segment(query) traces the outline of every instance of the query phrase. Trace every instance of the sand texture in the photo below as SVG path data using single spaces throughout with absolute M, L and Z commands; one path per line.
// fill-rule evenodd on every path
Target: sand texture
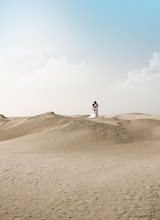
M 65 116 L 57 115 L 52 112 L 30 117 L 6 117 L 0 114 L 0 220 L 65 220 L 69 219 L 82 220 L 160 220 L 160 116 L 144 114 L 129 114 L 109 116 L 101 116 L 95 119 L 87 119 L 88 115 L 82 116 Z

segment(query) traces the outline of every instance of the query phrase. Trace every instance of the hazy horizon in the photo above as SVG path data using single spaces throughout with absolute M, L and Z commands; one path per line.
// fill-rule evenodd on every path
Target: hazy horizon
M 159 45 L 160 33 L 159 26 L 160 16 L 159 12 L 160 4 L 159 0 L 141 0 L 143 1 L 133 0 L 129 1 L 125 0 L 115 1 L 93 0 L 82 1 L 64 0 L 37 0 L 33 1 L 17 0 L 0 0 L 0 28 L 1 32 L 0 39 L 0 93 L 1 97 L 0 114 L 7 116 L 24 116 L 40 114 L 47 112 L 52 111 L 58 114 L 70 115 L 87 114 L 91 114 L 91 104 L 96 100 L 99 104 L 99 115 L 110 115 L 135 112 L 153 114 L 160 114 L 160 106 L 159 102 L 160 96 L 160 43 Z

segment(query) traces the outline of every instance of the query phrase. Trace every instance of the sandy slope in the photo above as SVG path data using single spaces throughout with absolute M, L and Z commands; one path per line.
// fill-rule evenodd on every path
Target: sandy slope
M 83 116 L 60 116 L 48 111 L 48 113 L 32 117 L 14 117 L 8 118 L 0 114 L 0 177 L 1 181 L 0 188 L 0 219 L 29 220 L 27 219 L 46 220 L 87 219 L 104 220 L 116 219 L 145 220 L 160 220 L 160 116 L 155 116 L 144 114 L 129 114 L 109 116 L 104 116 L 94 119 L 88 119 L 87 115 Z

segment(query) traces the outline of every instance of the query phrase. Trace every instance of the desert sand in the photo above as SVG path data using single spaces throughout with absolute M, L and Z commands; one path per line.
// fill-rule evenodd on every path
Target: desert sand
M 6 117 L 0 114 L 0 220 L 65 220 L 69 219 L 82 220 L 160 220 L 160 116 L 134 113 L 109 116 L 101 116 L 95 119 L 87 119 L 88 115 L 82 116 L 63 116 L 50 112 L 30 117 Z

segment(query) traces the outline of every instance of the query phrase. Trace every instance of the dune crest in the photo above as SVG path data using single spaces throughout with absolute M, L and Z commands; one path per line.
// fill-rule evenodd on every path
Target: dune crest
M 6 117 L 4 115 L 0 114 L 0 119 L 5 119 Z
M 41 140 L 41 136 L 48 141 L 48 145 L 55 147 L 55 143 L 52 142 L 52 138 L 56 136 L 58 137 L 61 136 L 64 142 L 64 148 L 66 149 L 65 145 L 76 145 L 79 150 L 82 145 L 86 145 L 89 143 L 95 143 L 102 146 L 127 144 L 136 142 L 149 141 L 156 141 L 160 140 L 160 127 L 159 116 L 153 116 L 145 114 L 140 114 L 134 113 L 112 116 L 101 116 L 95 119 L 89 119 L 84 116 L 66 116 L 58 115 L 53 112 L 49 112 L 31 117 L 22 117 L 6 118 L 3 116 L 0 117 L 4 120 L 0 120 L 0 142 L 5 141 L 13 139 L 24 138 L 24 140 L 26 136 L 27 141 L 32 140 L 35 136 L 37 145 L 40 140 Z

